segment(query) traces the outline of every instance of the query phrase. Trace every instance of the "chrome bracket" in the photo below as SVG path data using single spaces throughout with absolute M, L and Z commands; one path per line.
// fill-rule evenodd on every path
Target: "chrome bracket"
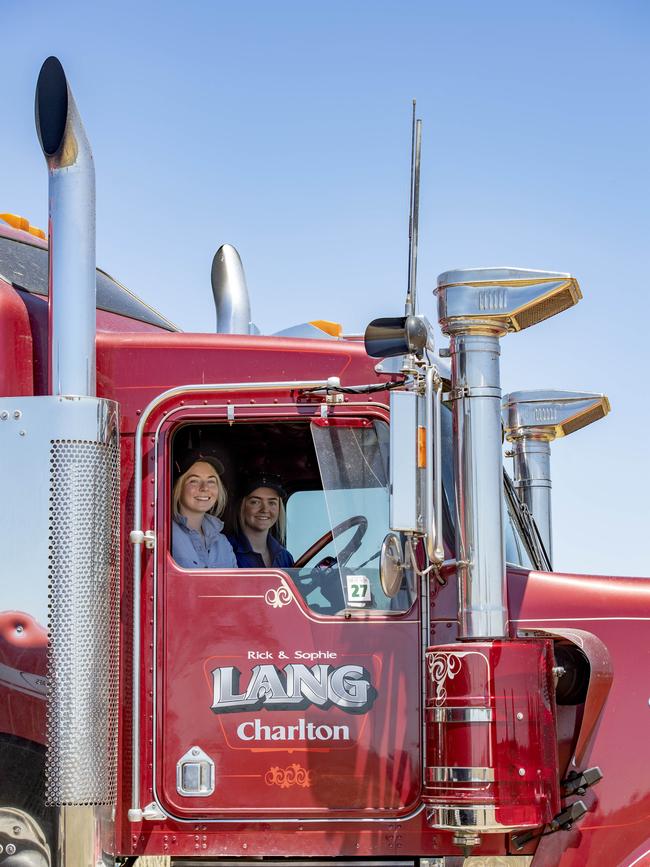
M 459 385 L 443 395 L 443 400 L 452 401 L 464 398 L 481 397 L 495 398 L 501 401 L 501 394 L 500 389 L 492 386 L 476 386 L 472 387 L 464 385 Z
M 154 549 L 156 543 L 155 532 L 151 530 L 144 531 L 140 530 L 132 530 L 129 535 L 129 541 L 133 544 L 144 544 L 145 548 L 150 549 Z
M 443 393 L 442 398 L 443 401 L 446 402 L 457 400 L 469 396 L 469 388 L 462 386 L 450 390 L 450 391 Z
M 142 809 L 137 809 L 135 808 L 129 809 L 127 816 L 129 821 L 134 823 L 144 821 L 164 821 L 168 816 L 164 813 L 156 802 L 151 802 Z

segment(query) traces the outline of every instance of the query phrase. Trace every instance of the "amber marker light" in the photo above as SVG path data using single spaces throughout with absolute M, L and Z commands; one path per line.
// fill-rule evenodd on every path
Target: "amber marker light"
M 41 229 L 31 225 L 27 219 L 18 215 L 10 213 L 0 213 L 0 218 L 10 225 L 15 228 L 29 233 L 44 240 L 47 238 L 46 233 Z
M 417 433 L 417 465 L 419 469 L 425 469 L 427 464 L 426 457 L 426 428 L 423 426 L 418 426 Z
M 342 324 L 325 320 L 311 320 L 309 324 L 334 337 L 341 337 L 343 330 Z

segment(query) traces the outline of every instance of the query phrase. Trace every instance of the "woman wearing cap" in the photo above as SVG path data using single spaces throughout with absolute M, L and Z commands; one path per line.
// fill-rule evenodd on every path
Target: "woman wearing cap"
M 223 523 L 220 518 L 226 506 L 227 494 L 220 477 L 224 468 L 216 457 L 190 451 L 176 466 L 179 475 L 174 485 L 172 497 L 173 522 L 172 527 L 172 556 L 178 565 L 185 568 L 236 568 L 238 564 L 232 548 L 223 531 Z
M 283 546 L 286 522 L 284 502 L 286 495 L 278 477 L 269 475 L 258 475 L 247 480 L 242 489 L 236 516 L 237 531 L 227 536 L 233 547 L 239 568 L 260 568 L 269 567 L 288 568 L 293 566 L 294 560 L 289 551 Z

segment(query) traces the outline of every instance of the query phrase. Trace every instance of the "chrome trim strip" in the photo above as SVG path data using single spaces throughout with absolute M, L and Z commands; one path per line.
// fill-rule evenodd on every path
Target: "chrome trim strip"
M 334 863 L 338 867 L 416 867 L 417 858 L 396 860 L 388 859 L 362 859 L 356 860 L 346 859 L 338 860 L 328 859 L 291 858 L 291 860 L 275 858 L 260 860 L 250 856 L 246 858 L 236 859 L 232 857 L 218 860 L 219 867 L 258 867 L 262 864 L 266 867 L 287 867 L 288 863 L 292 867 L 333 867 Z M 192 855 L 185 856 L 174 856 L 174 863 L 182 866 L 186 864 L 196 867 L 197 863 Z
M 324 816 L 317 818 L 293 817 L 271 817 L 262 814 L 253 816 L 236 816 L 225 818 L 183 818 L 168 812 L 160 803 L 156 794 L 154 804 L 160 809 L 164 817 L 185 825 L 200 823 L 206 825 L 210 824 L 217 825 L 257 823 L 292 825 L 326 825 L 331 823 L 354 824 L 388 824 L 401 823 L 409 821 L 416 817 L 425 810 L 425 804 L 419 804 L 414 810 L 402 816 L 380 817 L 367 817 L 361 816 L 328 818 Z
M 441 414 L 443 381 L 437 370 L 433 382 L 435 392 L 433 410 L 434 440 L 435 445 L 434 456 L 434 504 L 436 531 L 436 538 L 435 551 L 440 566 L 444 561 L 445 557 L 443 534 L 443 488 L 442 465 L 442 425 Z
M 502 825 L 496 818 L 496 808 L 492 805 L 475 805 L 469 806 L 447 805 L 437 805 L 427 807 L 427 822 L 432 827 L 447 830 L 454 830 L 461 829 L 482 832 L 492 832 L 501 833 L 515 829 Z
M 142 443 L 146 424 L 153 411 L 165 401 L 176 396 L 206 392 L 217 392 L 236 391 L 241 392 L 283 390 L 298 390 L 327 387 L 327 379 L 316 381 L 292 381 L 196 384 L 174 387 L 163 392 L 151 401 L 142 413 L 135 434 L 134 479 L 134 533 L 142 533 Z M 140 644 L 141 638 L 140 619 L 141 567 L 141 542 L 135 542 L 133 554 L 133 600 L 132 731 L 132 791 L 131 808 L 135 817 L 141 809 L 139 780 L 140 768 L 140 740 L 139 736 L 140 722 Z
M 444 561 L 444 548 L 442 538 L 442 496 L 441 457 L 441 428 L 440 407 L 442 387 L 442 381 L 436 369 L 430 366 L 426 369 L 425 382 L 426 458 L 425 478 L 426 482 L 425 523 L 427 554 L 430 562 L 439 565 Z
M 427 766 L 427 734 L 426 727 L 427 723 L 426 714 L 427 685 L 426 666 L 427 651 L 431 641 L 430 634 L 430 574 L 427 570 L 421 577 L 420 586 L 421 597 L 420 601 L 421 635 L 422 645 L 421 649 L 420 670 L 421 689 L 420 698 L 421 703 L 420 707 L 421 723 L 420 730 L 421 742 L 420 747 L 422 780 L 424 780 Z
M 231 856 L 227 858 L 209 859 L 221 867 L 273 867 L 324 867 L 375 867 L 417 867 L 418 858 L 403 858 L 399 860 L 394 860 L 387 858 L 366 859 L 353 860 L 349 857 L 345 859 L 301 858 L 282 859 L 277 857 L 260 859 L 249 856 L 245 858 L 237 859 Z M 197 867 L 197 862 L 192 854 L 182 856 L 174 855 L 174 867 Z
M 466 830 L 489 831 L 501 831 L 506 830 L 496 821 L 496 812 L 494 806 L 490 804 L 476 804 L 469 807 L 463 807 L 451 804 L 442 804 L 427 808 L 427 822 L 434 827 L 454 831 L 458 828 L 462 828 Z
M 467 722 L 491 722 L 493 718 L 493 713 L 491 708 L 479 707 L 436 707 L 427 709 L 432 715 L 434 722 L 462 723 Z
M 428 782 L 494 782 L 495 778 L 495 773 L 494 768 L 486 767 L 427 767 L 427 772 Z

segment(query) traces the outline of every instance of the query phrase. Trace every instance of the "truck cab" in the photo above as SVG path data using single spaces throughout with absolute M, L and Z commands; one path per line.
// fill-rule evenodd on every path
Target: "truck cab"
M 37 127 L 50 175 L 50 222 L 47 240 L 17 227 L 0 227 L 0 474 L 7 490 L 1 519 L 7 576 L 0 613 L 0 860 L 9 867 L 94 867 L 163 858 L 176 867 L 260 864 L 450 867 L 643 863 L 649 849 L 646 701 L 638 666 L 649 653 L 650 591 L 643 579 L 569 575 L 552 571 L 549 444 L 608 411 L 604 396 L 518 393 L 502 399 L 498 369 L 501 341 L 579 301 L 581 291 L 572 275 L 507 268 L 458 270 L 440 275 L 436 289 L 438 320 L 449 345 L 435 352 L 426 320 L 407 304 L 405 316 L 375 319 L 362 339 L 311 323 L 266 336 L 253 327 L 237 256 L 219 250 L 212 271 L 221 333 L 185 334 L 94 265 L 93 159 L 60 63 L 50 57 L 42 69 L 37 96 Z M 283 539 L 293 566 L 189 568 L 175 559 L 173 489 L 184 455 L 198 447 L 215 458 L 229 502 L 220 517 L 226 532 L 235 530 L 244 478 L 274 475 L 282 481 Z M 516 453 L 513 479 L 503 469 L 503 436 Z

